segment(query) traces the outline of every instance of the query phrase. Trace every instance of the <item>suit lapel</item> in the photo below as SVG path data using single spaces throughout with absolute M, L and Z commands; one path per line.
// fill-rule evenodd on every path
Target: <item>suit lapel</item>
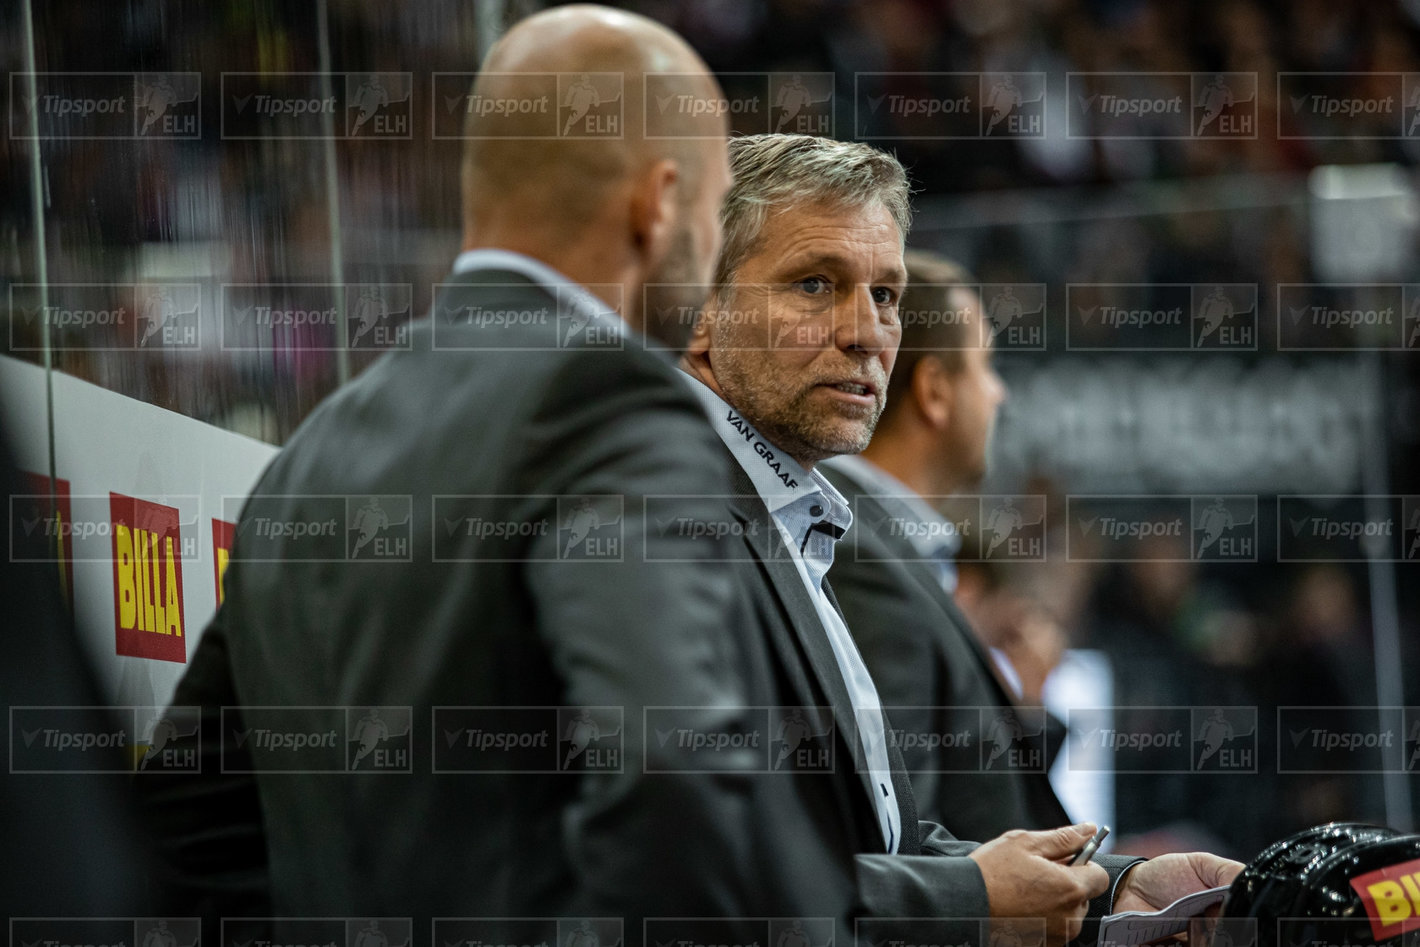
M 856 779 L 871 810 L 873 827 L 878 825 L 872 783 L 846 683 L 815 606 L 776 524 L 737 461 L 732 468 L 737 496 L 731 499 L 732 511 L 744 523 L 760 522 L 761 528 L 744 530 L 746 541 L 752 549 L 769 581 L 787 619 L 789 638 L 782 627 L 772 628 L 773 644 L 796 684 L 797 696 L 807 706 L 813 706 L 826 695 L 833 712 L 835 724 L 842 738 L 838 746 L 849 753 Z M 812 683 L 795 669 L 806 661 L 812 675 Z

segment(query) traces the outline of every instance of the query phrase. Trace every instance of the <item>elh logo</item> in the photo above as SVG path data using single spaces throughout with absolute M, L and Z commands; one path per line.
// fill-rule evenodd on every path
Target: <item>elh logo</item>
M 412 496 L 407 495 L 346 497 L 346 510 L 348 558 L 352 560 L 376 560 L 411 561 Z
M 623 764 L 622 744 L 623 724 L 623 708 L 601 707 L 581 707 L 577 708 L 558 708 L 558 769 L 564 771 L 599 771 L 620 772 Z
M 981 137 L 1009 137 L 1016 138 L 1045 137 L 1045 73 L 1010 74 L 988 74 L 980 76 Z
M 980 325 L 981 343 L 999 349 L 1024 350 L 1045 350 L 1045 338 L 1046 284 L 982 284 L 980 293 L 985 309 Z
M 346 710 L 348 769 L 353 772 L 412 772 L 411 757 L 412 709 L 408 707 L 371 707 Z
M 768 130 L 776 133 L 803 134 L 832 137 L 833 131 L 834 73 L 801 73 L 779 74 L 769 74 L 768 86 L 770 126 Z
M 1192 510 L 1193 556 L 1195 560 L 1257 561 L 1257 496 L 1241 496 L 1191 497 Z
M 1042 707 L 980 708 L 981 738 L 980 742 L 981 766 L 984 771 L 1007 771 L 1042 772 L 1046 770 L 1044 748 L 1045 715 Z
M 558 75 L 558 101 L 559 137 L 588 138 L 622 138 L 624 129 L 623 98 L 624 75 L 620 73 L 570 73 Z
M 1044 559 L 1045 499 L 1043 495 L 1021 497 L 1002 497 L 991 503 L 983 496 L 983 559 Z
M 346 286 L 346 311 L 351 314 L 347 322 L 348 347 L 352 349 L 384 349 L 408 346 L 408 336 L 405 326 L 412 316 L 412 286 L 408 284 L 357 284 Z
M 832 918 L 794 918 L 785 920 L 769 920 L 769 938 L 765 947 L 833 947 L 835 923 Z
M 1192 709 L 1193 767 L 1195 771 L 1241 772 L 1256 773 L 1258 763 L 1257 728 L 1257 707 L 1212 707 Z
M 162 72 L 158 73 L 136 73 L 135 80 L 134 136 L 142 138 L 200 138 L 200 97 L 201 73 L 185 72 Z
M 1193 135 L 1200 138 L 1255 138 L 1257 134 L 1257 73 L 1221 73 L 1217 74 L 1193 74 L 1191 78 L 1194 127 Z
M 140 284 L 137 288 L 139 301 L 136 347 L 141 349 L 170 348 L 195 348 L 199 347 L 200 287 L 196 284 Z
M 774 771 L 831 771 L 833 767 L 833 737 L 834 725 L 831 708 L 805 707 L 771 708 L 769 721 L 771 737 L 770 768 Z
M 624 498 L 620 495 L 587 495 L 571 497 L 559 497 L 557 501 L 558 531 L 557 544 L 558 558 L 565 560 L 621 560 L 623 553 L 623 518 Z
M 183 542 L 177 509 L 112 492 L 110 497 L 116 643 L 116 654 L 185 663 L 186 655 L 182 576 Z
M 1256 284 L 1194 285 L 1192 292 L 1193 347 L 1197 349 L 1232 349 L 1255 350 L 1257 346 L 1257 327 L 1258 313 Z
M 413 73 L 350 73 L 345 76 L 347 138 L 411 138 Z
M 135 708 L 139 720 L 147 717 L 135 746 L 135 764 L 138 773 L 155 772 L 194 771 L 199 770 L 200 724 L 200 708 L 189 706 L 175 706 L 167 708 L 157 707 Z

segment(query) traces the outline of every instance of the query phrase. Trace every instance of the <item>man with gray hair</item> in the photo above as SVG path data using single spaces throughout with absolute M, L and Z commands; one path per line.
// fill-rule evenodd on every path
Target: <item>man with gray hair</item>
M 722 210 L 724 237 L 714 290 L 681 363 L 733 460 L 736 495 L 729 500 L 742 543 L 737 560 L 746 598 L 771 652 L 765 676 L 773 680 L 777 704 L 832 709 L 817 735 L 847 762 L 796 780 L 781 779 L 816 816 L 812 826 L 815 862 L 861 913 L 882 918 L 1034 918 L 1051 945 L 1079 935 L 1087 912 L 1096 916 L 1111 907 L 1163 906 L 1182 894 L 1224 881 L 1239 868 L 1208 855 L 1171 856 L 1151 861 L 1102 855 L 1095 864 L 1065 865 L 1096 829 L 1089 823 L 1036 832 L 1013 831 L 982 845 L 960 841 L 938 825 L 918 822 L 911 789 L 898 750 L 890 744 L 879 696 L 826 581 L 836 541 L 851 524 L 851 514 L 840 493 L 814 467 L 820 460 L 865 448 L 883 408 L 901 334 L 897 307 L 907 279 L 902 256 L 910 218 L 908 180 L 896 158 L 864 145 L 803 136 L 763 135 L 731 140 L 732 186 Z M 816 758 L 813 747 L 792 747 L 791 761 L 808 767 Z M 781 824 L 778 843 L 793 846 L 794 824 Z

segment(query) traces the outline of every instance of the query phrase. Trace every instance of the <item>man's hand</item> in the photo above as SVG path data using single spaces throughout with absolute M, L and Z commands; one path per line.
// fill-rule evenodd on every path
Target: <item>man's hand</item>
M 1089 900 L 1107 890 L 1109 879 L 1104 869 L 1094 863 L 1071 868 L 1064 863 L 1084 846 L 1096 829 L 1092 824 L 1083 824 L 1042 831 L 1012 830 L 974 850 L 969 857 L 976 861 L 985 881 L 990 911 L 992 917 L 1044 918 L 1046 922 L 1047 944 L 1053 947 L 1064 944 L 1079 934 Z
M 1207 853 L 1196 852 L 1184 854 L 1168 854 L 1154 858 L 1128 869 L 1117 887 L 1113 908 L 1114 913 L 1129 911 L 1156 911 L 1184 896 L 1198 891 L 1231 883 L 1233 879 L 1243 868 L 1244 864 Z

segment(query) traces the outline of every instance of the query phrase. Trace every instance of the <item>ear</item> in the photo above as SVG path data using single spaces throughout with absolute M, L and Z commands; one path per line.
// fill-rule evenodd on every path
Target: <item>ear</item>
M 918 413 L 931 428 L 938 431 L 944 430 L 950 422 L 955 391 L 950 374 L 941 360 L 929 354 L 921 357 L 913 367 L 911 382 L 911 395 Z
M 676 226 L 679 208 L 678 189 L 681 183 L 677 163 L 669 159 L 661 159 L 648 166 L 636 180 L 630 198 L 630 222 L 633 241 L 643 260 L 652 261 L 659 260 L 668 252 Z
M 710 322 L 721 303 L 716 293 L 706 300 L 701 312 L 696 319 L 680 359 L 681 368 L 704 381 L 713 375 L 710 365 Z

